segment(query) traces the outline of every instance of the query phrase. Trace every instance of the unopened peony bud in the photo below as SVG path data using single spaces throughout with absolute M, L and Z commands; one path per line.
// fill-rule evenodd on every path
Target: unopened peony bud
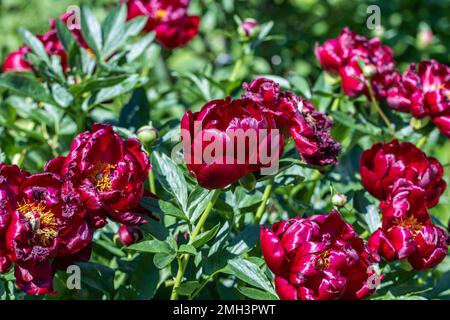
M 433 41 L 433 32 L 428 28 L 421 28 L 423 29 L 418 32 L 416 41 L 417 43 L 417 47 L 420 49 L 424 49 L 428 47 Z
M 128 246 L 135 243 L 140 241 L 143 237 L 142 233 L 138 227 L 122 225 L 119 229 L 118 234 L 118 236 L 121 242 L 126 246 Z
M 370 79 L 373 75 L 375 75 L 377 71 L 375 66 L 370 64 L 371 65 L 365 65 L 363 69 L 363 72 L 364 76 Z
M 338 207 L 344 207 L 347 203 L 347 196 L 343 194 L 338 194 L 340 193 L 333 195 L 332 200 L 332 204 Z
M 412 118 L 410 122 L 410 126 L 415 130 L 420 130 L 426 127 L 430 122 L 430 118 L 426 117 L 427 118 L 420 119 Z
M 238 31 L 240 35 L 244 38 L 254 38 L 258 35 L 260 31 L 260 27 L 258 22 L 254 19 L 252 18 L 248 18 L 243 21 L 239 27 Z
M 137 136 L 138 138 L 144 145 L 149 146 L 153 145 L 159 138 L 159 131 L 151 126 L 142 126 L 137 132 Z

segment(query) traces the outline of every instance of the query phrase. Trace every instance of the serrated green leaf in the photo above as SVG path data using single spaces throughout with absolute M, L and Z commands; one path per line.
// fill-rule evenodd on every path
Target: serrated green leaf
M 272 293 L 253 288 L 249 287 L 238 287 L 238 291 L 240 292 L 247 297 L 256 300 L 280 300 L 277 296 Z
M 246 283 L 263 290 L 269 292 L 274 293 L 274 290 L 266 276 L 260 269 L 257 265 L 241 257 L 238 257 L 228 262 L 229 267 L 235 276 Z
M 156 253 L 163 253 L 172 254 L 175 252 L 174 251 L 168 243 L 164 241 L 156 240 L 146 240 L 148 241 L 143 241 L 132 245 L 127 248 L 128 249 L 141 252 Z

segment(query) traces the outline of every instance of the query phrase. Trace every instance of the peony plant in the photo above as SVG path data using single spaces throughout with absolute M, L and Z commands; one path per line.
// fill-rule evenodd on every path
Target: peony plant
M 442 60 L 429 58 L 404 60 L 392 40 L 358 34 L 346 26 L 326 38 L 315 38 L 304 51 L 314 60 L 309 66 L 314 72 L 307 77 L 293 65 L 304 57 L 285 58 L 280 22 L 241 15 L 242 6 L 210 1 L 114 0 L 108 8 L 72 7 L 51 19 L 47 31 L 36 35 L 22 27 L 18 32 L 24 42 L 4 56 L 0 78 L 0 297 L 4 299 L 198 299 L 337 300 L 439 298 L 449 289 L 443 275 L 450 271 L 448 221 L 448 204 L 449 68 Z M 417 39 L 421 50 L 427 50 L 436 40 L 429 29 Z M 280 50 L 268 57 L 266 51 L 273 43 Z

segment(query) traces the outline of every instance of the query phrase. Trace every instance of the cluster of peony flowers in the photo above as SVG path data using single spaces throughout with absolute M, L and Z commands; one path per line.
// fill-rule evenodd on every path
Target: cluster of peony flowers
M 328 214 L 315 216 L 307 218 L 297 217 L 289 220 L 275 223 L 271 229 L 261 227 L 260 238 L 262 252 L 268 267 L 275 275 L 275 289 L 281 300 L 327 300 L 342 299 L 351 300 L 365 298 L 374 292 L 382 278 L 376 274 L 371 255 L 367 245 L 355 232 L 352 225 L 345 222 L 340 213 L 335 210 Z
M 93 231 L 106 225 L 108 217 L 127 226 L 134 226 L 146 223 L 150 213 L 139 205 L 144 192 L 144 184 L 151 166 L 148 157 L 138 140 L 131 138 L 124 141 L 109 125 L 94 124 L 91 131 L 82 133 L 75 138 L 70 151 L 66 157 L 61 156 L 49 161 L 43 173 L 30 174 L 14 166 L 0 165 L 0 273 L 8 272 L 13 262 L 17 286 L 26 292 L 34 295 L 54 293 L 52 281 L 55 270 L 63 270 L 77 261 L 87 261 L 91 254 Z
M 370 95 L 367 84 L 370 84 L 375 96 L 378 100 L 385 100 L 390 108 L 401 112 L 410 113 L 415 119 L 430 119 L 446 137 L 450 137 L 450 67 L 439 63 L 434 60 L 424 60 L 417 65 L 413 62 L 406 71 L 402 74 L 395 70 L 395 62 L 393 58 L 393 50 L 387 46 L 381 44 L 380 39 L 376 38 L 368 40 L 364 37 L 344 28 L 338 38 L 325 41 L 323 45 L 316 47 L 315 54 L 322 68 L 329 73 L 340 77 L 343 92 L 348 96 L 352 97 L 364 94 L 369 97 Z
M 419 63 L 418 66 L 411 64 L 407 71 L 398 78 L 394 85 L 388 92 L 387 101 L 389 106 L 397 111 L 410 113 L 414 117 L 418 119 L 423 119 L 427 117 L 434 123 L 445 136 L 450 137 L 450 68 L 433 60 L 427 60 Z
M 346 27 L 341 32 L 337 38 L 328 40 L 321 46 L 316 46 L 315 53 L 317 58 L 323 69 L 341 78 L 341 83 L 342 89 L 346 95 L 352 97 L 364 94 L 369 96 L 369 91 L 368 84 L 370 84 L 377 98 L 385 98 L 387 95 L 387 91 L 398 76 L 395 70 L 395 62 L 393 58 L 393 50 L 387 46 L 381 44 L 380 39 L 376 38 L 368 40 L 364 36 L 356 34 Z
M 407 259 L 413 268 L 417 270 L 432 268 L 441 262 L 446 256 L 450 239 L 447 232 L 432 223 L 428 210 L 438 204 L 440 197 L 447 186 L 443 179 L 443 167 L 436 159 L 429 157 L 409 142 L 400 143 L 395 140 L 387 144 L 377 144 L 363 153 L 361 160 L 361 173 L 362 183 L 369 193 L 381 201 L 380 206 L 382 214 L 382 226 L 372 234 L 368 241 L 370 249 L 388 261 Z
M 148 31 L 154 31 L 156 35 L 156 39 L 166 48 L 175 48 L 184 46 L 198 34 L 200 19 L 198 16 L 192 16 L 188 15 L 188 11 L 190 0 L 125 0 L 128 8 L 128 12 L 127 19 L 129 20 L 139 16 L 145 16 L 149 18 L 145 29 Z
M 252 82 L 244 85 L 244 95 L 238 99 L 215 100 L 208 103 L 198 112 L 187 111 L 182 119 L 181 126 L 185 161 L 190 174 L 204 187 L 210 189 L 221 189 L 237 181 L 249 173 L 258 173 L 269 164 L 264 162 L 261 155 L 275 149 L 275 154 L 271 154 L 271 163 L 278 160 L 283 152 L 285 141 L 292 137 L 299 153 L 306 163 L 322 166 L 336 163 L 340 145 L 332 137 L 330 133 L 333 123 L 326 115 L 316 110 L 310 101 L 301 98 L 290 92 L 282 92 L 278 83 L 265 78 L 258 78 Z M 222 153 L 213 155 L 212 159 L 204 159 L 204 152 L 213 144 L 218 142 L 223 145 Z M 266 134 L 252 145 L 247 139 L 250 131 L 257 134 L 265 130 Z M 243 151 L 242 159 L 237 158 L 239 145 Z
M 68 70 L 68 58 L 64 48 L 57 34 L 56 23 L 55 19 L 50 19 L 50 30 L 44 34 L 35 36 L 42 42 L 46 52 L 50 56 L 59 56 L 63 70 Z M 2 65 L 3 72 L 17 72 L 32 71 L 33 69 L 32 65 L 26 60 L 26 55 L 30 52 L 30 48 L 24 45 L 23 47 L 9 54 Z M 58 18 L 65 23 L 70 24 L 69 28 L 73 36 L 79 44 L 79 45 L 88 50 L 88 47 L 81 33 L 80 27 L 75 23 L 67 23 L 72 19 L 74 19 L 75 11 L 70 11 Z

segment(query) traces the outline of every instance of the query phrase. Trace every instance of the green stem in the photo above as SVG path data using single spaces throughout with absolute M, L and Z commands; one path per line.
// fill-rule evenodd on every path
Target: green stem
M 314 195 L 314 191 L 321 176 L 321 175 L 320 171 L 316 170 L 313 175 L 311 180 L 310 181 L 312 184 L 308 191 L 305 201 L 306 203 L 310 203 L 313 195 Z
M 190 235 L 189 244 L 193 242 L 200 232 L 209 215 L 213 208 L 220 194 L 220 190 L 215 190 L 211 199 L 193 231 Z M 185 271 L 189 261 L 190 255 L 188 254 L 184 254 L 178 258 L 178 269 L 171 295 L 170 300 L 176 300 L 178 297 L 177 289 L 180 287 Z
M 384 112 L 378 102 L 375 96 L 371 85 L 370 82 L 367 82 L 367 85 L 370 96 L 371 103 L 372 105 L 379 114 L 393 135 L 395 135 L 395 131 L 393 126 L 389 119 Z
M 333 101 L 331 108 L 331 111 L 338 111 L 340 104 L 340 97 L 336 97 Z
M 243 59 L 241 56 L 236 62 L 233 68 L 230 78 L 230 82 L 232 82 L 236 81 L 243 63 Z
M 152 170 L 150 170 L 148 176 L 149 184 L 151 193 L 156 194 L 156 187 L 154 174 Z
M 267 203 L 272 190 L 273 184 L 273 179 L 271 179 L 265 189 L 263 194 L 262 201 L 256 212 L 255 217 L 255 224 L 259 224 L 264 213 L 266 209 Z
M 418 142 L 416 146 L 419 150 L 420 149 L 425 145 L 428 140 L 428 136 L 423 136 Z

